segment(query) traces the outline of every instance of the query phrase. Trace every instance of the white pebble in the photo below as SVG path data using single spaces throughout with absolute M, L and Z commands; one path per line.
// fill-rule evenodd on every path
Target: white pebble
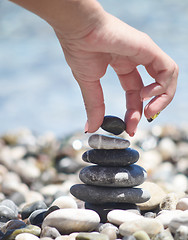
M 108 213 L 107 217 L 108 221 L 114 224 L 119 225 L 128 220 L 136 220 L 144 217 L 140 215 L 126 210 L 120 210 L 116 209 L 118 210 L 113 210 Z
M 77 204 L 76 202 L 72 197 L 68 196 L 62 196 L 56 199 L 52 202 L 51 206 L 57 206 L 61 209 L 68 208 L 77 208 Z
M 28 233 L 20 233 L 22 234 L 17 235 L 15 239 L 16 240 L 37 240 L 40 239 L 36 236 L 32 234 Z
M 188 198 L 181 198 L 178 202 L 176 206 L 176 209 L 186 211 L 184 210 L 188 210 Z
M 49 226 L 54 227 L 62 234 L 66 234 L 74 232 L 78 232 L 91 231 L 95 229 L 99 223 L 100 222 L 100 218 L 98 214 L 95 211 L 86 209 L 79 209 L 67 208 L 65 209 L 61 209 L 54 211 L 48 215 L 47 216 L 44 220 L 42 226 L 43 229 L 45 226 Z

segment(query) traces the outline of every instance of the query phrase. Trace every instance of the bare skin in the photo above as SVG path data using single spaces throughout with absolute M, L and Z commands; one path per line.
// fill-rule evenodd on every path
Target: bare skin
M 148 119 L 164 109 L 173 99 L 176 89 L 178 73 L 178 67 L 176 63 L 154 43 L 148 35 L 135 29 L 113 16 L 104 11 L 97 1 L 93 0 L 26 0 L 11 0 L 14 2 L 35 13 L 47 21 L 54 29 L 61 45 L 67 62 L 71 69 L 73 74 L 79 85 L 82 92 L 88 119 L 86 126 L 87 132 L 94 132 L 101 126 L 105 112 L 105 107 L 102 88 L 101 87 L 100 80 L 104 75 L 109 64 L 117 74 L 123 89 L 126 95 L 126 108 L 125 121 L 127 126 L 126 131 L 130 136 L 134 136 L 143 111 L 143 101 L 151 99 L 144 109 L 144 116 Z M 149 75 L 156 81 L 145 87 L 137 69 L 137 65 L 143 65 L 146 69 Z

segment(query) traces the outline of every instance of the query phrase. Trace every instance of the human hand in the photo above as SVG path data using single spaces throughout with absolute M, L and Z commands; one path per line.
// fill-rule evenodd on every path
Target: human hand
M 142 115 L 143 101 L 151 99 L 144 109 L 145 117 L 148 119 L 164 109 L 170 103 L 174 96 L 176 88 L 178 73 L 178 67 L 174 61 L 168 56 L 152 41 L 148 35 L 133 28 L 108 13 L 103 12 L 103 16 L 90 32 L 85 35 L 80 37 L 72 36 L 68 38 L 59 32 L 57 34 L 65 55 L 65 57 L 81 89 L 87 113 L 88 123 L 86 131 L 91 132 L 95 132 L 102 124 L 105 112 L 105 107 L 102 89 L 100 83 L 100 78 L 105 74 L 107 66 L 111 65 L 116 72 L 126 96 L 126 113 L 125 117 L 126 127 L 126 131 L 130 136 L 134 136 L 138 124 Z M 136 67 L 140 64 L 144 66 L 149 74 L 155 81 L 148 86 L 144 86 L 139 73 Z
M 103 10 L 99 3 L 95 0 L 39 0 L 10 0 L 16 3 L 35 13 L 44 19 L 53 27 L 60 42 L 67 61 L 81 89 L 85 105 L 88 120 L 86 126 L 87 132 L 95 132 L 102 124 L 105 112 L 105 107 L 102 89 L 100 83 L 100 79 L 105 73 L 108 65 L 111 65 L 116 72 L 126 96 L 126 112 L 125 117 L 126 127 L 126 131 L 130 136 L 134 136 L 138 124 L 142 115 L 143 105 L 143 101 L 151 99 L 144 109 L 144 114 L 148 120 L 157 113 L 161 111 L 170 103 L 174 96 L 176 88 L 178 73 L 178 67 L 174 61 L 166 54 L 152 41 L 148 35 L 133 28 Z M 144 86 L 141 78 L 137 69 L 137 65 L 143 65 L 146 69 L 148 73 L 155 81 L 148 86 Z

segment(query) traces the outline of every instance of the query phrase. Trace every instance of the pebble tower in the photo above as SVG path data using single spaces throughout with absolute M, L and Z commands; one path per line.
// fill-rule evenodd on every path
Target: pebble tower
M 77 184 L 72 186 L 70 190 L 71 194 L 77 198 L 85 202 L 85 208 L 94 210 L 99 214 L 102 222 L 106 222 L 108 212 L 114 209 L 137 209 L 136 203 L 142 203 L 149 200 L 150 196 L 148 192 L 138 186 L 144 182 L 147 176 L 146 171 L 140 166 L 135 164 L 139 158 L 139 154 L 136 150 L 129 148 L 130 142 L 126 139 L 115 136 L 121 134 L 125 129 L 125 123 L 120 118 L 112 116 L 105 116 L 101 128 L 114 135 L 93 134 L 89 137 L 88 142 L 89 146 L 92 148 L 84 153 L 82 157 L 83 160 L 92 164 L 91 166 L 84 167 L 80 172 L 79 177 L 83 184 Z

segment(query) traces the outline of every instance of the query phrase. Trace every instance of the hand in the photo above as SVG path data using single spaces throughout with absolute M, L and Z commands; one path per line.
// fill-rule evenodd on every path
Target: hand
M 111 65 L 116 72 L 126 96 L 126 113 L 125 117 L 126 127 L 126 131 L 130 136 L 134 136 L 138 124 L 142 115 L 143 105 L 143 101 L 151 99 L 144 110 L 145 117 L 148 119 L 164 109 L 170 103 L 174 96 L 176 90 L 178 71 L 178 67 L 174 61 L 168 56 L 152 41 L 148 35 L 133 28 L 116 18 L 103 11 L 103 15 L 99 22 L 86 34 L 80 37 L 75 36 L 67 37 L 59 32 L 57 34 L 67 61 L 81 89 L 87 113 L 88 123 L 88 132 L 95 132 L 101 126 L 105 112 L 105 107 L 102 89 L 100 83 L 100 79 L 105 73 L 108 65 Z M 145 66 L 147 73 L 156 81 L 145 87 L 139 73 L 136 67 L 141 64 Z
M 126 96 L 126 112 L 125 119 L 127 132 L 130 136 L 134 136 L 138 124 L 142 116 L 143 102 L 145 100 L 151 99 L 145 108 L 144 113 L 147 119 L 151 118 L 157 113 L 161 111 L 170 103 L 174 96 L 176 88 L 178 73 L 178 68 L 175 62 L 168 56 L 151 40 L 149 36 L 135 29 L 104 11 L 100 5 L 96 0 L 36 0 L 10 0 L 16 3 L 35 13 L 47 21 L 54 29 L 60 42 L 67 61 L 81 89 L 87 113 L 88 123 L 88 132 L 95 132 L 102 124 L 105 112 L 105 108 L 102 89 L 100 83 L 100 79 L 105 73 L 108 65 L 111 65 L 116 72 Z M 144 65 L 149 75 L 156 81 L 145 87 L 137 70 L 137 65 Z

